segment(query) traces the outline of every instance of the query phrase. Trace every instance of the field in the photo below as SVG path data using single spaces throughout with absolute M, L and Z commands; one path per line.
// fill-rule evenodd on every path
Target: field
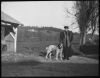
M 38 53 L 42 51 L 44 51 L 45 47 L 51 44 L 57 45 L 59 41 L 58 42 L 59 38 L 59 33 L 61 30 L 56 31 L 44 30 L 37 30 L 37 32 L 31 32 L 27 30 L 30 30 L 32 28 L 28 29 L 27 28 L 25 29 L 22 28 L 21 30 L 19 27 L 18 32 L 18 41 L 17 48 L 17 52 L 19 52 L 28 53 L 26 52 L 31 53 L 38 52 Z M 78 41 L 79 37 L 77 35 L 73 36 L 77 38 L 74 38 L 73 44 L 74 44 L 77 46 L 79 46 L 75 44 L 77 44 L 80 42 Z
M 44 28 L 46 29 L 39 28 L 41 29 L 34 27 L 35 31 L 33 32 L 27 31 L 34 28 L 28 27 L 19 27 L 18 30 L 17 53 L 20 53 L 25 55 L 29 57 L 25 58 L 27 57 L 21 57 L 17 56 L 20 62 L 13 62 L 7 63 L 9 62 L 3 62 L 2 65 L 2 76 L 34 76 L 98 76 L 98 60 L 97 56 L 93 55 L 81 56 L 81 54 L 78 48 L 79 48 L 79 34 L 75 33 L 74 34 L 73 47 L 72 47 L 74 52 L 73 56 L 70 61 L 60 62 L 53 62 L 55 63 L 44 61 L 46 62 L 40 62 L 35 58 L 41 58 L 38 60 L 45 60 L 45 58 L 40 56 L 41 52 L 45 52 L 45 47 L 51 44 L 55 44 L 56 45 L 58 44 L 59 36 L 59 32 L 63 30 L 51 28 Z M 15 57 L 13 56 L 14 57 L 9 56 L 8 58 L 10 58 L 9 61 Z M 29 56 L 34 55 L 31 57 Z M 53 61 L 55 61 L 54 59 Z
M 57 45 L 59 42 L 59 32 L 63 30 L 61 30 L 56 28 L 50 28 L 46 27 L 48 28 L 44 28 L 30 27 L 19 27 L 18 31 L 18 35 L 17 48 L 17 52 L 20 52 L 28 54 L 33 53 L 39 54 L 41 51 L 45 51 L 45 47 L 52 44 Z M 79 50 L 79 38 L 80 38 L 78 33 L 74 33 L 74 38 L 72 44 L 73 42 L 73 46 L 72 47 L 75 54 L 79 54 L 80 53 Z M 87 35 L 86 41 L 88 41 L 88 39 L 90 36 L 91 35 Z M 28 30 L 33 30 L 31 29 L 35 29 L 33 32 Z M 97 36 L 93 37 L 95 38 L 99 37 Z

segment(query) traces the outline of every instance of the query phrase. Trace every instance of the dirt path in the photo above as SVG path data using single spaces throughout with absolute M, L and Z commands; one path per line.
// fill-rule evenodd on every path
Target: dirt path
M 1 73 L 3 77 L 13 76 L 13 77 L 17 76 L 15 77 L 28 76 L 98 76 L 98 62 L 99 64 L 98 60 L 84 57 L 74 56 L 71 57 L 70 60 L 66 60 L 62 62 L 63 61 L 56 61 L 55 59 L 51 61 L 39 56 L 33 55 L 25 56 L 27 55 L 19 54 L 12 54 L 8 55 L 10 54 L 6 55 L 8 54 L 2 56 L 2 73 Z
M 5 61 L 15 61 L 19 62 L 17 61 L 30 60 L 34 60 L 39 62 L 46 63 L 46 62 L 49 63 L 47 62 L 54 63 L 56 62 L 63 63 L 61 62 L 66 63 L 78 63 L 82 64 L 86 63 L 89 64 L 94 63 L 92 64 L 97 64 L 100 62 L 98 60 L 90 58 L 78 56 L 72 55 L 74 56 L 70 57 L 70 60 L 60 61 L 61 60 L 58 61 L 54 59 L 50 60 L 49 59 L 45 59 L 45 57 L 43 57 L 35 55 L 24 55 L 19 53 L 15 54 L 14 53 L 12 54 L 3 54 L 2 56 L 2 60 Z

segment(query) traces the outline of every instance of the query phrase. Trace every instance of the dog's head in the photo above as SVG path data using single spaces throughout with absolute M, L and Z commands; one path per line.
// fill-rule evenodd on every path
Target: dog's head
M 59 43 L 57 47 L 60 49 L 63 48 L 63 44 L 61 43 L 60 45 Z

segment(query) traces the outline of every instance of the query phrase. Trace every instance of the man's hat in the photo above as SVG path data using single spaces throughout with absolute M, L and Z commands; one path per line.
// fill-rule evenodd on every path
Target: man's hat
M 64 26 L 64 29 L 69 29 L 69 27 L 68 26 Z

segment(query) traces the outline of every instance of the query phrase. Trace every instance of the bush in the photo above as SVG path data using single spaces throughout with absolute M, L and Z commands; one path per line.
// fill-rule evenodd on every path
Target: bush
M 84 45 L 80 46 L 79 50 L 84 53 L 87 54 L 98 54 L 99 50 L 99 43 L 98 43 L 95 45 L 91 44 L 93 43 L 88 42 Z

